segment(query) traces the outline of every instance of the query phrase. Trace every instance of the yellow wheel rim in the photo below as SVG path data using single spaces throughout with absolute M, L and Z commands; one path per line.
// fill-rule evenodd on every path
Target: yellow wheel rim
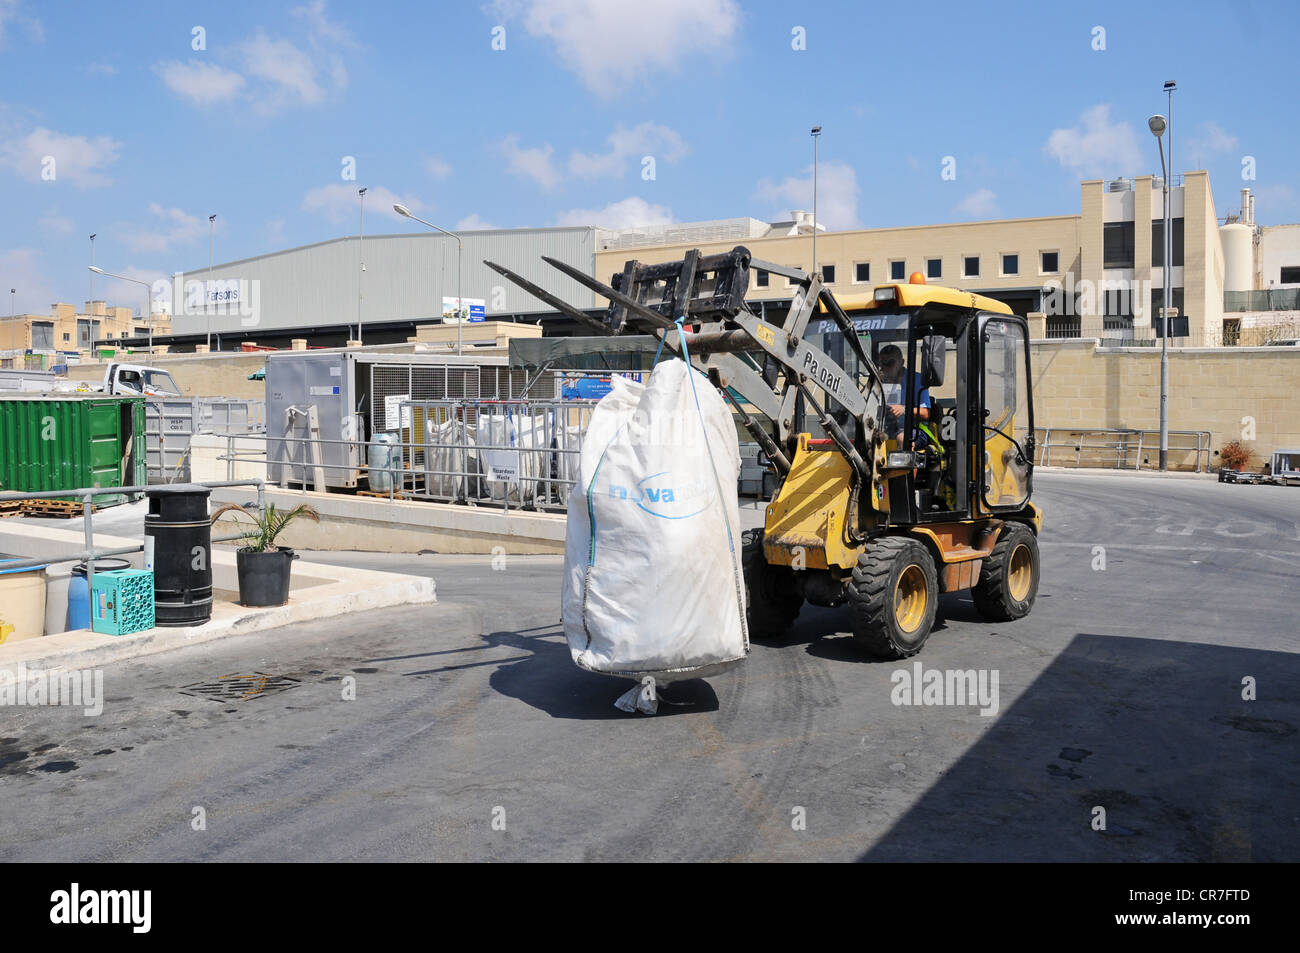
M 1033 576 L 1032 557 L 1028 546 L 1021 544 L 1014 549 L 1009 562 L 1007 578 L 1008 590 L 1012 598 L 1018 602 L 1025 600 L 1030 590 Z
M 928 603 L 928 589 L 924 572 L 920 566 L 912 564 L 906 567 L 900 575 L 895 587 L 894 608 L 896 623 L 899 629 L 909 633 L 917 630 L 925 616 Z

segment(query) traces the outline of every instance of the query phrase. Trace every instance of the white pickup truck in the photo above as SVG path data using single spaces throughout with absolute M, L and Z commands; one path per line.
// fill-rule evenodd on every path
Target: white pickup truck
M 0 391 L 16 391 L 58 393 L 100 393 L 164 398 L 181 396 L 181 390 L 167 371 L 151 366 L 113 362 L 107 366 L 102 383 L 77 381 L 55 376 L 51 371 L 28 371 L 16 369 L 0 369 Z

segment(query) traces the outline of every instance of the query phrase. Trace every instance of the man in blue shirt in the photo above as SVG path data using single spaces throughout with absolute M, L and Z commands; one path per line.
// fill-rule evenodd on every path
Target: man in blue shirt
M 928 388 L 922 387 L 921 375 L 907 370 L 901 350 L 897 345 L 889 344 L 881 348 L 878 354 L 877 365 L 881 373 L 887 404 L 886 425 L 888 436 L 903 443 L 903 424 L 905 416 L 905 393 L 903 383 L 907 381 L 914 399 L 916 418 L 922 421 L 929 421 L 931 404 Z

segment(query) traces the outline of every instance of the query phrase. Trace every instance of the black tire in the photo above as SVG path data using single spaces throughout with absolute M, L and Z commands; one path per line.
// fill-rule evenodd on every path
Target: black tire
M 796 587 L 793 571 L 786 567 L 769 565 L 763 553 L 763 529 L 746 530 L 743 535 L 742 562 L 746 601 L 746 619 L 751 640 L 777 640 L 786 635 L 800 611 L 803 601 Z
M 877 538 L 870 543 L 853 571 L 848 593 L 854 639 L 873 657 L 888 660 L 907 658 L 919 652 L 928 638 L 934 622 L 938 599 L 937 571 L 929 551 L 917 540 L 899 536 Z M 910 595 L 902 590 L 910 587 Z
M 972 597 L 976 608 L 985 619 L 1002 622 L 1016 620 L 1028 614 L 1036 598 L 1040 572 L 1040 558 L 1036 536 L 1027 525 L 1009 521 L 1004 526 L 990 556 L 983 561 L 978 582 L 972 590 Z M 1022 579 L 1021 573 L 1028 571 L 1027 581 Z

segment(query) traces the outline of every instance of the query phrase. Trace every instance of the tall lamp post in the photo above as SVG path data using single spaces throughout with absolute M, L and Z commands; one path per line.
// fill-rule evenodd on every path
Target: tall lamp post
M 1169 379 L 1168 349 L 1172 270 L 1171 260 L 1172 254 L 1169 176 L 1163 140 L 1168 124 L 1164 116 L 1154 115 L 1148 121 L 1149 128 L 1158 141 L 1162 170 L 1163 216 L 1162 231 L 1162 269 L 1163 287 L 1160 317 L 1161 338 L 1160 427 L 1159 467 L 1162 472 L 1168 469 L 1168 401 Z
M 416 216 L 406 207 L 400 204 L 396 204 L 392 207 L 399 215 L 411 219 L 452 238 L 457 242 L 458 248 L 457 318 L 457 355 L 462 354 L 462 324 L 464 316 L 464 309 L 462 293 L 463 270 L 462 261 L 463 243 L 459 236 L 452 232 L 424 220 Z
M 817 273 L 817 232 L 818 226 L 817 203 L 818 150 L 819 138 L 823 128 L 819 125 L 812 128 L 810 133 L 814 143 L 814 178 L 812 244 L 812 272 Z
M 365 270 L 363 252 L 364 228 L 364 197 L 367 191 L 367 187 L 363 187 L 358 190 L 360 207 L 358 285 L 357 340 L 360 344 L 363 340 L 362 335 L 362 277 Z
M 150 295 L 151 285 L 147 282 L 142 280 L 108 272 L 95 266 L 90 266 L 90 271 L 100 275 L 139 284 L 145 288 L 145 307 L 143 313 L 147 321 L 148 339 L 148 348 L 151 362 L 153 358 L 153 323 Z
M 213 236 L 216 213 L 208 217 L 210 228 L 210 239 L 208 285 L 205 295 L 205 312 L 207 317 L 206 344 L 210 352 L 211 344 L 211 314 L 213 301 L 208 300 L 214 289 L 212 276 L 213 268 Z
M 90 244 L 90 265 L 94 266 L 94 242 L 97 235 L 93 233 L 89 236 Z M 90 301 L 94 301 L 94 295 L 93 274 L 89 277 L 90 291 Z

